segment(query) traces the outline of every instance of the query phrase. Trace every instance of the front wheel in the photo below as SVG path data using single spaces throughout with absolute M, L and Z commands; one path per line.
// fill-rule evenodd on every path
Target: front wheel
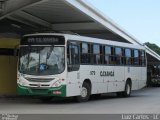
M 120 97 L 129 97 L 131 94 L 131 85 L 128 81 L 125 86 L 125 90 L 122 92 L 117 92 L 117 96 Z
M 80 96 L 77 96 L 76 99 L 78 102 L 87 102 L 88 101 L 90 97 L 91 91 L 90 85 L 88 83 L 84 82 L 82 86 L 82 87 L 81 91 Z
M 125 87 L 124 96 L 125 97 L 129 97 L 131 94 L 131 84 L 128 82 L 127 82 Z

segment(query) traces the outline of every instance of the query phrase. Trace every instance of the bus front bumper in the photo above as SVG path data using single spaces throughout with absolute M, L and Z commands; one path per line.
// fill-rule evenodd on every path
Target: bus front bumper
M 66 85 L 63 85 L 59 87 L 47 88 L 33 87 L 35 88 L 31 87 L 28 87 L 22 86 L 18 84 L 17 87 L 17 94 L 19 95 L 23 95 L 23 96 L 27 95 L 36 96 L 53 96 L 62 97 L 66 97 Z

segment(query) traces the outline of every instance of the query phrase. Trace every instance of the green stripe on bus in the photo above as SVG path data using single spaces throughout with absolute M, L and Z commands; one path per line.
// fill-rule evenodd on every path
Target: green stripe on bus
M 20 95 L 31 95 L 35 96 L 33 95 L 38 96 L 53 96 L 66 97 L 66 85 L 63 85 L 59 87 L 45 88 L 40 88 L 36 87 L 38 88 L 34 87 L 36 88 L 30 87 L 28 87 L 22 86 L 18 84 L 17 87 L 17 94 Z M 61 94 L 53 94 L 53 91 L 61 91 Z

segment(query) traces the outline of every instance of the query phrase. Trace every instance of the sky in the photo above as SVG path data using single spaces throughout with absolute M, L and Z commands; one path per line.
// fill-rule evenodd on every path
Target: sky
M 156 45 L 160 46 L 160 0 L 86 0 L 89 2 L 103 13 L 110 18 L 123 29 L 133 36 L 142 43 L 148 42 L 158 44 Z

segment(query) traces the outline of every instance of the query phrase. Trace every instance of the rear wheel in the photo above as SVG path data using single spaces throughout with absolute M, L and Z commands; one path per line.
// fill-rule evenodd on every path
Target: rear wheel
M 81 91 L 80 96 L 77 96 L 76 99 L 78 102 L 85 102 L 89 100 L 91 92 L 91 88 L 89 84 L 85 82 L 84 82 L 82 86 L 82 87 Z

